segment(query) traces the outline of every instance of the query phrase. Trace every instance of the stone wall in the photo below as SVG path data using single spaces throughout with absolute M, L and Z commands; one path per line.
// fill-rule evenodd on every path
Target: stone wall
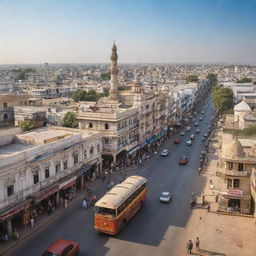
M 18 127 L 14 127 L 16 128 L 4 129 L 0 129 L 0 146 L 6 145 L 11 143 L 14 142 L 15 138 L 15 137 L 17 134 L 21 134 L 22 132 L 20 128 Z

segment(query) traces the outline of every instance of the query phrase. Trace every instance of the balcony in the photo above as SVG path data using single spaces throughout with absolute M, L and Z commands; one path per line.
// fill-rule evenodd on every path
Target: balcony
M 227 175 L 227 176 L 231 176 L 244 177 L 248 177 L 250 176 L 248 172 L 247 171 L 243 171 L 227 170 L 222 170 L 224 171 L 220 171 L 223 173 Z

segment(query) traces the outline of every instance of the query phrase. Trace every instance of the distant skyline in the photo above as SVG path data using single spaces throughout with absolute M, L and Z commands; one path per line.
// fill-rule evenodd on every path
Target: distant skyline
M 116 41 L 120 63 L 250 63 L 256 63 L 256 0 L 121 0 L 43 0 L 0 0 L 0 64 L 12 64 L 31 63 L 38 64 L 46 62 L 53 63 L 109 63 L 112 44 Z

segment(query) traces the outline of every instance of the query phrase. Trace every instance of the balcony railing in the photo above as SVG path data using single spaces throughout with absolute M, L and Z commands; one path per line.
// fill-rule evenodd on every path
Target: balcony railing
M 247 171 L 243 171 L 227 170 L 221 170 L 221 173 L 225 174 L 229 176 L 233 176 L 244 177 L 249 177 L 249 173 Z

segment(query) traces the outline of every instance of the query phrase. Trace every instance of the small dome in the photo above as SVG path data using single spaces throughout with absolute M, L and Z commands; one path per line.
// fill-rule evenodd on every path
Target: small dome
M 248 112 L 252 111 L 250 107 L 245 101 L 242 101 L 234 106 L 234 111 L 241 112 Z
M 245 153 L 241 144 L 235 137 L 232 142 L 227 144 L 223 144 L 222 147 L 221 151 L 225 156 L 232 157 L 244 157 Z

